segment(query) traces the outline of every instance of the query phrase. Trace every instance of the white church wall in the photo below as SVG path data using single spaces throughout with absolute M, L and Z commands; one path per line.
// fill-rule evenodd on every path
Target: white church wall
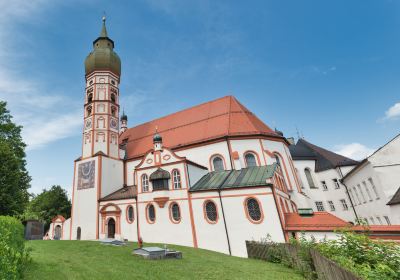
M 63 238 L 61 239 L 65 240 L 69 240 L 70 238 L 70 230 L 71 220 L 70 218 L 66 220 L 65 220 L 63 224 L 62 231 L 63 229 Z
M 101 177 L 102 175 L 101 186 L 101 197 L 104 197 L 109 194 L 123 187 L 123 163 L 121 160 L 117 160 L 113 159 L 103 156 L 102 159 L 102 170 Z
M 247 253 L 245 241 L 250 240 L 260 241 L 262 239 L 270 235 L 272 240 L 276 242 L 285 242 L 285 240 L 276 208 L 272 192 L 270 188 L 254 188 L 252 189 L 232 190 L 227 190 L 221 192 L 225 215 L 232 253 L 233 256 L 247 257 Z M 245 201 L 249 198 L 256 198 L 259 202 L 262 209 L 263 218 L 261 223 L 255 223 L 248 218 L 246 214 L 247 211 Z
M 76 161 L 75 174 L 75 180 L 73 186 L 73 205 L 71 213 L 72 215 L 72 227 L 71 238 L 76 239 L 77 228 L 81 226 L 81 239 L 85 240 L 96 239 L 96 217 L 97 219 L 96 211 L 98 203 L 97 199 L 99 170 L 98 165 L 98 157 L 97 157 L 77 162 Z M 77 190 L 78 182 L 78 175 L 79 165 L 86 162 L 93 161 L 91 160 L 95 161 L 95 174 L 94 187 L 90 188 Z
M 135 182 L 135 178 L 134 174 L 135 168 L 141 161 L 140 159 L 138 160 L 130 161 L 126 163 L 127 183 L 127 185 L 131 186 L 132 185 L 138 184 L 139 183 Z
M 232 152 L 238 152 L 239 158 L 239 160 L 235 160 L 235 166 L 234 166 L 236 170 L 240 170 L 242 168 L 246 168 L 245 157 L 244 157 L 246 152 L 254 152 L 256 155 L 257 164 L 262 165 L 266 165 L 265 162 L 264 158 L 263 153 L 259 139 L 246 139 L 238 140 L 240 139 L 236 139 L 234 140 L 230 140 L 231 148 Z
M 192 148 L 179 151 L 175 151 L 178 156 L 185 157 L 189 160 L 208 168 L 211 170 L 212 168 L 210 165 L 210 160 L 212 156 L 217 154 L 222 155 L 224 159 L 225 169 L 231 169 L 230 158 L 227 141 L 222 142 L 214 143 L 203 146 L 200 146 Z
M 208 170 L 205 170 L 196 166 L 189 164 L 187 164 L 188 174 L 189 179 L 190 183 L 190 186 L 192 186 L 201 179 L 204 175 L 208 173 Z

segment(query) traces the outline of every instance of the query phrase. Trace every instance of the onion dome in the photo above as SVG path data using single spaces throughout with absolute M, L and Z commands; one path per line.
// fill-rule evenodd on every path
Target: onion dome
M 104 16 L 102 19 L 103 23 L 102 28 L 100 35 L 93 43 L 93 50 L 87 57 L 85 61 L 85 74 L 87 75 L 96 70 L 108 70 L 114 73 L 119 76 L 121 75 L 121 62 L 119 57 L 113 50 L 114 46 L 114 42 L 108 36 L 105 23 L 106 19 Z
M 153 143 L 160 142 L 162 142 L 162 138 L 160 134 L 156 133 L 153 137 Z

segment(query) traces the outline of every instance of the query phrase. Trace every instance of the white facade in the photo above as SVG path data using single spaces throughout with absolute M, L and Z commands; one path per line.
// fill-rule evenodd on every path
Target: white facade
M 386 225 L 391 224 L 400 225 L 400 213 L 399 204 L 393 205 L 387 205 L 400 186 L 400 134 L 388 143 L 366 159 L 353 171 L 349 175 L 345 177 L 344 182 L 352 193 L 351 193 L 354 198 L 356 211 L 359 218 L 371 225 Z

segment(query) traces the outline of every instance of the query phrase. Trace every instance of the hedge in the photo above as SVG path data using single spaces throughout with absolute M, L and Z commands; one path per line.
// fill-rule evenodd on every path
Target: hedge
M 13 279 L 21 279 L 23 271 L 26 265 L 29 260 L 29 252 L 25 247 L 24 232 L 24 228 L 21 222 L 15 218 L 6 216 L 0 216 L 0 279 L 10 280 Z

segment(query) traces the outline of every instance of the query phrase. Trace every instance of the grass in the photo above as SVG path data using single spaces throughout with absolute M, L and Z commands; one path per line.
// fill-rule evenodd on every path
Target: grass
M 28 247 L 32 248 L 32 261 L 27 268 L 25 275 L 25 279 L 55 279 L 59 280 L 66 279 L 157 279 L 248 279 L 303 279 L 301 275 L 283 265 L 270 263 L 258 260 L 233 257 L 211 251 L 171 245 L 170 248 L 179 250 L 183 252 L 183 259 L 179 260 L 175 259 L 161 260 L 145 260 L 140 257 L 131 255 L 132 250 L 137 247 L 135 243 L 131 243 L 127 246 L 119 247 L 101 244 L 94 241 L 28 241 Z

